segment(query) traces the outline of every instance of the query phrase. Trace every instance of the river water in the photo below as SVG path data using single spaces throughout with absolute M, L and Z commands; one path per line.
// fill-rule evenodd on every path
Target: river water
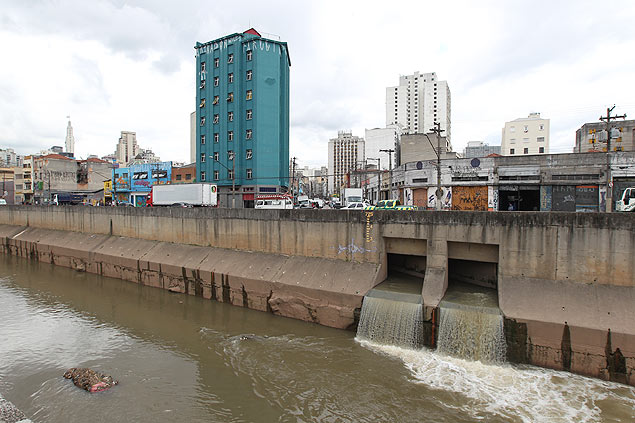
M 210 301 L 0 254 L 0 394 L 15 404 L 35 422 L 474 422 L 556 422 L 635 421 L 635 390 L 630 387 L 528 366 L 490 365 L 448 357 L 434 352 L 378 345 L 356 340 L 355 334 Z M 113 375 L 121 383 L 104 393 L 88 394 L 61 376 L 68 367 L 89 367 Z

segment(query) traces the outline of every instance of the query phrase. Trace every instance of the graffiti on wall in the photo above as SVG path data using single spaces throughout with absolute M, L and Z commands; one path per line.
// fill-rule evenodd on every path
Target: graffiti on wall
M 540 211 L 551 211 L 552 207 L 552 186 L 540 186 Z
M 452 209 L 457 210 L 486 211 L 488 206 L 488 199 L 487 188 L 483 186 L 453 186 L 452 201 Z
M 499 205 L 499 194 L 497 189 L 496 188 L 492 186 L 488 186 L 488 211 L 498 211 Z
M 452 187 L 442 187 L 441 208 L 444 209 L 450 209 L 452 204 Z M 436 187 L 428 187 L 428 208 L 432 208 L 432 209 L 436 208 Z

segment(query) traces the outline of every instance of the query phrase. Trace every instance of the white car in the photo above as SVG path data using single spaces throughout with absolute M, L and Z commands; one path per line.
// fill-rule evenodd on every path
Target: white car
M 358 210 L 363 210 L 367 205 L 366 203 L 360 202 L 351 202 L 353 203 L 349 203 L 348 206 L 344 207 L 343 209 L 349 210 L 353 209 Z
M 5 199 L 0 199 L 0 205 L 7 205 L 7 203 Z

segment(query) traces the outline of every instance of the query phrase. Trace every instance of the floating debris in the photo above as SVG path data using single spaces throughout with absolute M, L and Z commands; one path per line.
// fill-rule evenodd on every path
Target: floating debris
M 71 368 L 64 373 L 64 378 L 68 379 L 72 379 L 74 384 L 78 387 L 92 393 L 103 391 L 110 388 L 119 382 L 114 380 L 111 376 L 103 374 L 87 368 Z

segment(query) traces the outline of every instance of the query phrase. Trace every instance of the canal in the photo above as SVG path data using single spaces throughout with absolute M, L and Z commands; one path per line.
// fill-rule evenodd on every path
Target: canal
M 635 421 L 635 390 L 631 387 L 528 366 L 492 365 L 457 359 L 426 350 L 417 351 L 356 341 L 355 334 L 188 296 L 0 254 L 0 393 L 36 422 L 438 422 L 590 422 Z M 89 367 L 112 375 L 121 383 L 108 391 L 90 395 L 61 376 L 69 367 Z

